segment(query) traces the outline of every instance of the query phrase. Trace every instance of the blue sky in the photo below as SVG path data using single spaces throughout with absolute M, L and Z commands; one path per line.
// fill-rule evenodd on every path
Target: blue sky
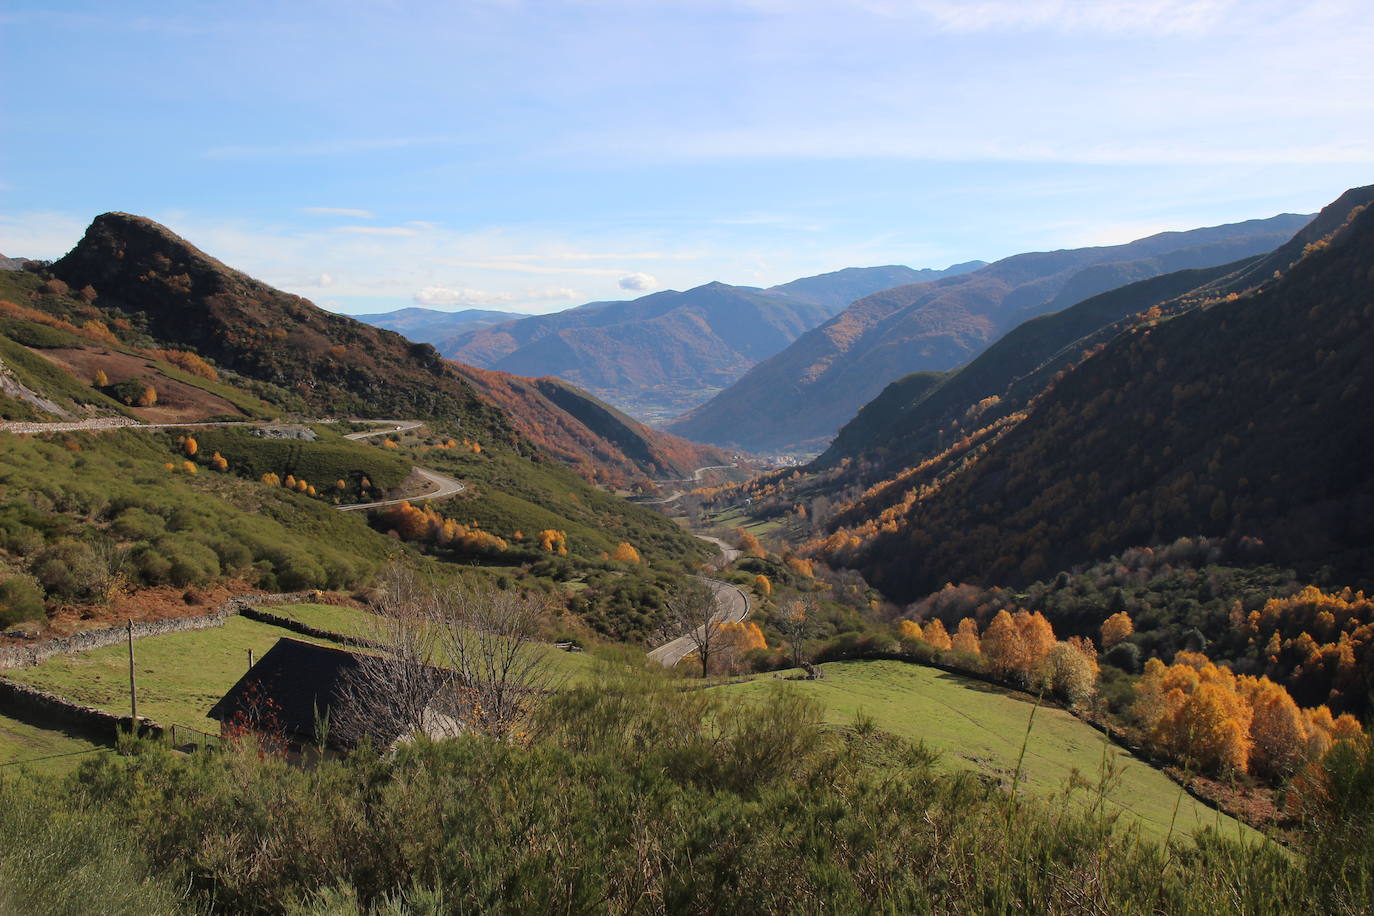
M 715 280 L 764 286 L 844 266 L 896 263 L 929 267 L 1038 249 L 1120 242 L 1154 232 L 1316 209 L 1348 187 L 1374 181 L 1374 30 L 1364 2 L 1236 0 L 863 0 L 649 0 L 267 3 L 7 3 L 0 15 L 0 253 L 60 257 L 98 212 L 123 209 L 156 218 L 231 265 L 339 311 L 362 312 L 419 304 L 448 309 L 476 306 L 536 312 Z

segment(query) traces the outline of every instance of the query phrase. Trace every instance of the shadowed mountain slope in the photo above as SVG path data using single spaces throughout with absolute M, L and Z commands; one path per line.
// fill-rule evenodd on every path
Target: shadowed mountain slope
M 1374 211 L 1360 208 L 1333 235 L 1306 243 L 1297 264 L 1243 295 L 1212 300 L 1179 315 L 1145 321 L 1072 369 L 1032 405 L 1026 419 L 1003 427 L 931 479 L 919 470 L 869 492 L 836 521 L 849 535 L 830 541 L 831 557 L 857 568 L 895 600 L 909 600 L 951 581 L 1018 583 L 1134 545 L 1166 543 L 1180 536 L 1253 537 L 1288 564 L 1330 567 L 1356 585 L 1367 585 L 1374 554 L 1374 424 L 1366 407 L 1374 393 L 1374 303 L 1369 292 L 1374 272 Z

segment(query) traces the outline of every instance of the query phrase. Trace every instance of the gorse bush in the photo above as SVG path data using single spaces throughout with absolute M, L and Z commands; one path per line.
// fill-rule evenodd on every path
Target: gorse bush
M 111 870 L 115 897 L 136 881 L 154 888 L 188 888 L 187 908 L 237 913 L 564 912 L 800 913 L 869 912 L 1358 912 L 1369 888 L 1370 754 L 1366 749 L 1312 775 L 1325 789 L 1314 793 L 1307 823 L 1332 835 L 1303 834 L 1312 855 L 1301 859 L 1268 845 L 1247 846 L 1211 831 L 1160 846 L 1121 826 L 1091 788 L 1085 802 L 1010 798 L 994 783 L 935 769 L 931 755 L 860 722 L 847 729 L 822 728 L 817 708 L 789 691 L 777 691 L 753 703 L 728 705 L 711 690 L 683 691 L 664 678 L 638 675 L 622 664 L 591 685 L 549 697 L 520 741 L 470 736 L 440 742 L 418 741 L 386 757 L 367 750 L 301 770 L 246 743 L 189 758 L 143 743 L 130 758 L 94 758 L 50 796 L 61 815 L 20 835 L 1 809 L 0 863 L 22 842 L 39 859 L 65 823 L 100 823 L 103 833 L 86 851 L 86 875 Z M 0 895 L 40 893 L 0 867 Z M 145 862 L 159 863 L 151 880 Z

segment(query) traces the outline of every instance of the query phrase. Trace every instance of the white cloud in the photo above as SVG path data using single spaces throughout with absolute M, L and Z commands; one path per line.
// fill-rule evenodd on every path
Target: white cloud
M 621 289 L 633 291 L 643 291 L 658 287 L 658 282 L 653 276 L 643 273 L 634 273 L 623 277 L 619 280 L 618 284 Z
M 417 291 L 413 297 L 415 304 L 423 306 L 457 306 L 478 307 L 511 303 L 514 297 L 508 293 L 490 292 L 467 288 L 456 289 L 436 286 L 430 286 Z
M 320 215 L 334 215 L 365 219 L 374 219 L 374 214 L 370 211 L 363 209 L 332 207 L 312 207 L 302 207 L 303 212 Z
M 572 274 L 588 276 L 622 276 L 624 270 L 600 268 L 581 268 L 550 266 L 538 264 L 531 264 L 497 258 L 492 260 L 441 259 L 442 263 L 469 269 L 499 271 L 536 274 Z

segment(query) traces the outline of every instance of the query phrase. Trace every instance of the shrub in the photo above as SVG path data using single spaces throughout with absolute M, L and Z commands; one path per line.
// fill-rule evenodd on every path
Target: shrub
M 43 594 L 35 581 L 28 577 L 15 575 L 0 581 L 0 627 L 8 626 L 21 621 L 40 619 L 44 616 Z
M 165 520 L 137 506 L 124 509 L 115 518 L 111 525 L 111 531 L 119 537 L 131 540 L 152 540 L 162 535 L 166 529 Z
M 69 538 L 64 538 L 45 548 L 34 556 L 32 572 L 50 596 L 68 600 L 88 599 L 98 597 L 103 591 L 108 579 L 108 569 L 86 543 Z
M 1116 667 L 1129 674 L 1136 674 L 1140 672 L 1141 658 L 1141 652 L 1139 647 L 1133 643 L 1123 642 L 1112 647 L 1104 656 L 1105 662 Z

